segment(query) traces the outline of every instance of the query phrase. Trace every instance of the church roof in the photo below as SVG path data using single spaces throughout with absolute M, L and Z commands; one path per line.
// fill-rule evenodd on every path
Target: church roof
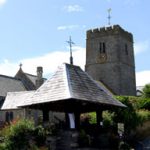
M 35 90 L 36 88 L 35 81 L 37 77 L 29 74 L 24 73 L 21 67 L 15 76 L 15 78 L 20 79 L 24 85 L 27 91 L 28 90 Z
M 104 91 L 111 96 L 115 95 L 103 82 L 96 80 L 95 80 Z
M 77 66 L 66 64 L 64 64 L 60 67 L 59 67 L 55 74 L 42 85 L 30 98 L 25 100 L 21 105 L 22 106 L 31 106 L 46 103 L 51 103 L 68 101 L 73 104 L 76 101 L 88 102 L 90 103 L 101 104 L 109 106 L 113 106 L 126 107 L 122 103 L 116 100 L 109 94 L 85 72 L 79 67 Z
M 37 75 L 33 75 L 28 73 L 24 73 L 32 82 L 32 84 L 33 82 L 35 86 L 36 85 Z M 45 81 L 48 80 L 46 78 L 42 78 L 44 82 Z
M 0 75 L 0 96 L 1 96 L 5 97 L 7 94 L 7 92 L 20 91 L 25 91 L 26 90 L 24 86 L 21 81 L 13 77 L 6 76 L 4 75 Z
M 16 109 L 18 109 L 18 105 L 19 105 L 23 102 L 21 101 L 25 101 L 29 96 L 30 98 L 31 94 L 32 96 L 35 91 L 22 91 L 18 92 L 8 92 L 5 100 L 3 105 L 2 106 L 1 110 Z
M 37 76 L 35 75 L 30 74 L 26 73 L 25 74 L 32 82 L 32 84 L 33 82 L 35 86 L 36 84 Z
M 6 97 L 0 96 L 0 110 L 4 102 L 5 98 Z
M 21 67 L 16 74 L 15 77 L 15 78 L 20 79 L 24 85 L 26 89 L 26 90 L 30 91 L 31 90 L 35 90 L 36 89 L 36 85 L 37 75 L 33 75 L 28 73 L 25 73 L 22 69 Z M 46 78 L 42 78 L 44 82 L 45 80 L 46 82 Z

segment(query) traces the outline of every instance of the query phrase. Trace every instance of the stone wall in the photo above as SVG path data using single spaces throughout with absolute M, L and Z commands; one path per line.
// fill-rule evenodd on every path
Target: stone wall
M 85 70 L 96 80 L 103 82 L 114 94 L 121 95 L 136 95 L 135 73 L 134 53 L 133 48 L 133 38 L 132 34 L 122 29 L 119 25 L 109 27 L 91 30 L 87 31 L 86 52 L 86 63 Z M 105 46 L 106 52 L 104 53 L 103 54 L 105 58 L 104 60 L 100 60 L 103 59 L 100 55 L 100 43 L 105 43 Z

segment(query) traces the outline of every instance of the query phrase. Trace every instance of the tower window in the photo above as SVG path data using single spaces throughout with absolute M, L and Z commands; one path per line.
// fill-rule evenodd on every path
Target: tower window
M 128 55 L 128 47 L 126 43 L 125 46 L 125 54 Z
M 102 53 L 102 43 L 99 43 L 99 52 Z
M 105 53 L 105 43 L 103 43 L 103 53 Z
M 100 42 L 99 45 L 99 52 L 102 53 L 106 53 L 106 47 L 104 42 Z

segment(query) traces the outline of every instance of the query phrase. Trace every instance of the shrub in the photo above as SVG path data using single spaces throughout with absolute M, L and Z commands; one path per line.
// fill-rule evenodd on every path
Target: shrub
M 121 102 L 127 106 L 127 108 L 121 109 L 117 109 L 116 111 L 115 122 L 123 122 L 125 126 L 125 132 L 128 136 L 129 134 L 132 130 L 136 129 L 137 126 L 141 124 L 141 119 L 137 112 L 136 111 L 135 106 L 134 108 L 135 104 L 134 102 L 134 105 L 130 99 L 130 97 L 124 96 L 117 96 L 116 98 L 121 101 Z
M 89 123 L 92 124 L 96 124 L 97 123 L 96 118 L 96 113 L 94 112 L 90 113 L 89 114 Z
M 104 111 L 103 114 L 103 123 L 104 127 L 108 127 L 113 125 L 114 121 L 113 123 L 114 113 L 115 112 L 112 113 L 108 111 Z
M 107 127 L 111 125 L 113 125 L 113 121 L 114 113 L 112 113 L 108 111 L 103 111 L 103 115 L 102 113 L 103 119 L 103 123 L 105 127 Z M 91 112 L 91 113 L 82 114 L 81 122 L 82 121 L 83 122 L 87 122 L 91 124 L 97 124 L 96 115 L 96 113 L 95 112 Z
M 147 98 L 150 98 L 150 84 L 146 84 L 143 89 L 143 94 L 144 92 L 143 96 Z
M 40 146 L 44 143 L 45 139 L 44 129 L 40 126 L 35 128 L 33 122 L 28 120 L 20 120 L 16 122 L 13 122 L 9 125 L 8 125 L 2 130 L 1 135 L 2 136 L 4 137 L 4 141 L 0 146 L 1 150 L 3 148 L 6 150 L 19 150 L 23 149 L 24 150 L 33 149 L 37 150 L 39 148 L 34 145 Z
M 6 147 L 6 149 L 11 150 L 27 149 L 29 147 L 29 143 L 30 135 L 34 128 L 34 126 L 33 122 L 25 120 L 22 120 L 15 123 L 12 122 L 10 126 L 6 127 L 5 132 L 5 142 L 4 140 Z
M 139 110 L 137 112 L 140 118 L 141 118 L 141 122 L 147 121 L 150 120 L 150 111 L 143 109 Z
M 36 145 L 38 146 L 42 146 L 46 139 L 45 131 L 43 127 L 41 125 L 34 128 L 36 129 L 33 130 L 33 134 L 32 137 L 33 135 L 35 142 L 36 140 Z
M 6 150 L 6 146 L 5 143 L 1 143 L 0 146 L 0 150 Z
M 141 97 L 137 104 L 139 109 L 146 109 L 150 110 L 150 98 L 145 98 Z

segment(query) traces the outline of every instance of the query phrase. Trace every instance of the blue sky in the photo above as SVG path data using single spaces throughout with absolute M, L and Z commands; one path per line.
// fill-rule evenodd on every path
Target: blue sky
M 118 24 L 123 28 L 133 34 L 134 38 L 135 59 L 136 65 L 137 85 L 143 85 L 146 83 L 150 82 L 150 60 L 149 62 L 150 54 L 150 21 L 149 17 L 150 13 L 150 0 L 78 0 L 80 1 L 74 0 L 0 0 L 0 53 L 1 51 L 0 60 L 0 74 L 10 75 L 13 76 L 17 71 L 19 67 L 19 63 L 23 63 L 23 70 L 29 73 L 36 74 L 36 67 L 40 65 L 44 67 L 44 74 L 46 77 L 52 74 L 61 63 L 65 62 L 69 62 L 69 50 L 66 42 L 71 34 L 74 44 L 73 51 L 74 59 L 76 65 L 80 65 L 84 69 L 85 59 L 86 31 L 89 29 L 107 26 L 107 11 L 110 7 L 112 9 L 111 14 L 112 18 L 111 21 L 111 25 Z

